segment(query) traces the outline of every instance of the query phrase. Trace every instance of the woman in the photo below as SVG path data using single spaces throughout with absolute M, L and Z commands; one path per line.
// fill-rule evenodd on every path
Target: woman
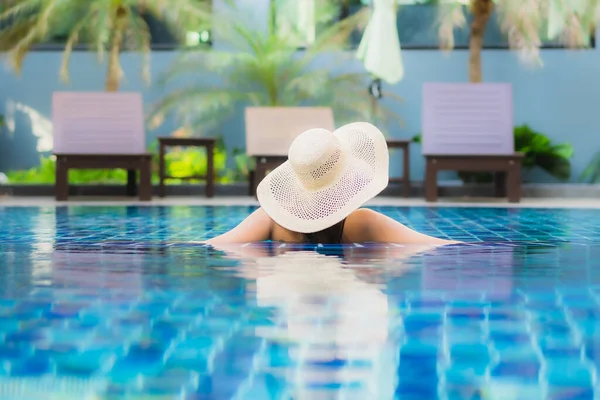
M 268 175 L 257 187 L 257 196 L 261 207 L 232 230 L 210 240 L 206 243 L 217 245 L 254 242 L 268 240 L 285 242 L 331 244 L 371 242 L 428 245 L 439 245 L 457 243 L 420 234 L 384 215 L 369 209 L 360 208 L 363 204 L 377 195 L 389 184 L 389 154 L 384 136 L 375 126 L 362 122 L 345 125 L 333 132 L 323 129 L 311 129 L 299 135 L 290 147 L 287 161 Z

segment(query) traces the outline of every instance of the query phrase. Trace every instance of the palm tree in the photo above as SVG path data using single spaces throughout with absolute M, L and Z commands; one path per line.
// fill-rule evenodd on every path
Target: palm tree
M 493 11 L 496 10 L 500 26 L 508 38 L 510 47 L 519 51 L 520 59 L 528 64 L 541 65 L 539 49 L 544 39 L 557 39 L 569 48 L 580 48 L 588 46 L 591 33 L 595 28 L 595 20 L 600 10 L 600 1 L 596 0 L 579 1 L 569 0 L 439 0 L 440 20 L 439 34 L 441 47 L 445 49 L 452 49 L 454 45 L 453 32 L 455 28 L 464 28 L 466 24 L 464 11 L 467 7 L 473 16 L 470 28 L 469 57 L 469 82 L 477 83 L 482 81 L 481 56 L 485 31 Z
M 361 119 L 376 123 L 400 117 L 379 103 L 372 110 L 367 88 L 369 77 L 365 71 L 357 72 L 348 67 L 354 57 L 347 49 L 348 38 L 355 33 L 357 28 L 366 24 L 369 10 L 365 9 L 338 22 L 326 24 L 337 2 L 317 0 L 313 16 L 316 24 L 325 26 L 317 36 L 288 21 L 284 24 L 276 18 L 283 6 L 281 1 L 273 1 L 270 8 L 267 28 L 257 27 L 244 11 L 229 6 L 214 24 L 219 26 L 218 35 L 226 50 L 194 51 L 182 55 L 165 74 L 162 83 L 169 83 L 188 74 L 195 74 L 199 71 L 209 72 L 212 76 L 183 86 L 172 91 L 155 106 L 149 117 L 154 128 L 161 124 L 166 114 L 173 113 L 188 126 L 208 130 L 217 126 L 239 105 L 262 106 L 324 106 L 331 107 L 338 123 Z M 307 44 L 307 36 L 313 36 L 313 42 Z M 296 14 L 294 21 L 303 20 Z M 305 50 L 298 50 L 301 45 L 306 45 Z
M 108 67 L 105 87 L 107 91 L 117 91 L 123 74 L 120 62 L 120 54 L 122 50 L 140 51 L 145 56 L 142 74 L 145 80 L 149 82 L 149 56 L 151 48 L 151 39 L 148 25 L 144 17 L 149 14 L 163 22 L 176 34 L 183 34 L 182 27 L 200 27 L 210 19 L 209 1 L 201 0 L 27 0 L 4 0 L 0 10 L 0 50 L 7 53 L 16 72 L 20 73 L 25 58 L 28 52 L 34 45 L 46 42 L 56 32 L 64 29 L 66 39 L 60 75 L 63 81 L 68 82 L 68 66 L 71 53 L 78 43 L 84 43 L 96 51 L 100 61 L 104 59 L 105 53 L 108 52 Z

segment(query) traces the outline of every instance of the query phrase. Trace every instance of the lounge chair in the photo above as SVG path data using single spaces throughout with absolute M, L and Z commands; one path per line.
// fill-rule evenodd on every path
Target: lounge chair
M 152 155 L 146 152 L 142 97 L 140 93 L 70 92 L 54 92 L 52 102 L 52 114 L 54 138 L 54 148 L 53 152 L 56 157 L 56 171 L 55 194 L 57 200 L 67 200 L 69 194 L 68 173 L 69 169 L 105 169 L 122 168 L 128 170 L 127 195 L 135 195 L 136 187 L 136 171 L 140 170 L 139 198 L 144 201 L 151 200 L 152 193 L 151 178 Z
M 514 144 L 512 98 L 512 89 L 510 84 L 502 83 L 425 83 L 423 89 L 422 152 L 426 159 L 425 194 L 426 200 L 432 202 L 437 200 L 438 191 L 437 174 L 441 170 L 484 172 L 495 172 L 496 196 L 507 195 L 510 202 L 519 202 L 521 198 L 521 167 L 523 154 L 514 152 Z
M 335 127 L 334 116 L 331 108 L 321 107 L 248 107 L 245 111 L 246 141 L 247 156 L 256 159 L 256 169 L 249 175 L 250 195 L 255 195 L 257 186 L 267 173 L 287 160 L 288 149 L 295 138 L 303 131 L 314 128 L 323 128 L 333 131 Z

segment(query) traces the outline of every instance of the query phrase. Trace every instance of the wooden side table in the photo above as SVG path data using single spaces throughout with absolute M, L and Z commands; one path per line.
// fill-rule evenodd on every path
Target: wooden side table
M 521 173 L 522 161 L 524 157 L 524 153 L 516 153 L 508 155 L 431 155 L 426 156 L 426 166 L 425 193 L 426 201 L 431 202 L 437 201 L 438 192 L 437 175 L 440 170 L 462 171 L 485 172 L 495 172 L 495 184 L 496 196 L 503 196 L 507 194 L 509 202 L 519 202 L 522 196 L 521 189 Z
M 148 153 L 140 154 L 54 154 L 56 157 L 55 197 L 57 201 L 63 201 L 68 199 L 69 192 L 68 173 L 69 169 L 125 169 L 128 171 L 127 176 L 127 195 L 132 196 L 136 195 L 136 170 L 140 170 L 139 197 L 141 201 L 147 201 L 151 200 L 152 195 L 151 174 L 152 154 Z
M 186 138 L 174 137 L 159 137 L 159 197 L 165 197 L 166 193 L 165 188 L 165 179 L 177 179 L 188 180 L 195 179 L 206 179 L 206 189 L 205 191 L 206 197 L 213 197 L 215 188 L 214 181 L 215 177 L 214 164 L 214 150 L 216 143 L 216 139 L 212 138 L 206 138 L 190 137 Z M 206 175 L 191 176 L 183 177 L 174 177 L 166 175 L 165 166 L 165 158 L 166 148 L 170 146 L 195 147 L 205 147 L 207 155 L 207 171 Z
M 255 170 L 250 173 L 250 196 L 256 196 L 256 191 L 257 187 L 261 181 L 265 178 L 268 172 L 276 168 L 288 160 L 288 156 L 254 156 L 256 162 L 256 166 Z
M 402 183 L 403 187 L 403 193 L 404 197 L 410 197 L 411 192 L 410 173 L 410 140 L 402 140 L 390 139 L 386 140 L 388 149 L 401 149 L 403 153 L 403 175 L 399 177 L 390 178 L 390 182 Z

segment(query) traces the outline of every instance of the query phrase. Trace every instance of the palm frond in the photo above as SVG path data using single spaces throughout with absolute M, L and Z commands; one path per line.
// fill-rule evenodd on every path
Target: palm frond
M 591 161 L 586 167 L 579 178 L 580 181 L 594 184 L 596 183 L 600 183 L 600 152 L 595 155 Z
M 117 9 L 126 10 L 125 17 L 127 21 L 121 28 L 125 34 L 125 49 L 141 51 L 143 59 L 142 75 L 149 83 L 150 35 L 148 26 L 140 13 L 141 9 L 155 16 L 167 25 L 175 33 L 185 33 L 183 27 L 192 26 L 199 27 L 209 26 L 211 22 L 211 11 L 208 1 L 190 0 L 117 0 L 20 0 L 0 9 L 0 22 L 6 22 L 7 27 L 0 31 L 0 48 L 8 53 L 16 72 L 20 71 L 24 59 L 31 46 L 44 41 L 58 30 L 67 37 L 60 75 L 63 81 L 68 80 L 68 63 L 74 46 L 79 42 L 86 43 L 97 52 L 99 61 L 103 61 L 105 53 L 115 35 L 115 19 L 120 17 L 113 11 Z
M 27 18 L 40 9 L 44 1 L 45 0 L 23 0 L 7 7 L 7 9 L 0 12 L 0 23 L 9 21 L 12 19 L 19 19 L 23 17 Z
M 30 16 L 30 17 L 21 19 L 18 21 L 11 24 L 7 27 L 1 30 L 0 31 L 0 51 L 4 52 L 8 52 L 13 49 L 14 45 L 18 42 L 19 39 L 25 36 L 29 32 L 33 30 L 37 22 L 35 16 Z
M 206 51 L 202 50 L 195 50 L 197 51 L 182 53 L 161 76 L 158 81 L 159 85 L 164 85 L 182 75 L 190 73 L 196 73 L 200 71 L 216 74 L 220 74 L 236 65 L 243 64 L 249 62 L 253 57 L 245 53 L 238 53 L 215 50 Z
M 127 35 L 127 40 L 124 48 L 139 49 L 142 55 L 142 68 L 141 73 L 142 77 L 147 84 L 151 83 L 150 66 L 151 42 L 151 36 L 149 27 L 145 20 L 138 15 L 131 13 L 129 18 L 130 20 L 128 24 Z
M 302 52 L 298 52 L 295 34 L 280 34 L 276 31 L 255 26 L 247 17 L 247 13 L 232 7 L 222 12 L 215 20 L 227 16 L 228 22 L 223 30 L 219 29 L 218 35 L 227 51 L 193 52 L 187 53 L 178 58 L 162 78 L 162 82 L 170 82 L 200 70 L 212 72 L 214 85 L 210 87 L 205 81 L 186 88 L 173 90 L 151 111 L 150 116 L 172 114 L 180 121 L 214 127 L 238 105 L 273 106 L 324 106 L 332 108 L 337 120 L 372 120 L 386 116 L 385 109 L 371 108 L 367 89 L 368 75 L 364 72 L 345 72 L 347 62 L 351 55 L 335 51 L 346 50 L 349 37 L 368 20 L 368 9 L 333 25 L 320 34 L 315 43 Z M 315 61 L 325 54 L 336 55 L 325 66 Z
M 175 114 L 179 120 L 186 119 L 188 115 L 195 114 L 199 119 L 205 116 L 209 117 L 218 110 L 232 108 L 239 102 L 252 100 L 250 94 L 246 92 L 238 92 L 221 88 L 195 86 L 190 88 L 181 89 L 174 91 L 152 107 L 147 118 L 149 122 L 157 119 L 162 120 L 164 115 L 171 113 Z
M 457 28 L 463 29 L 466 25 L 466 19 L 464 11 L 464 7 L 462 4 L 455 2 L 444 2 L 439 5 L 437 9 L 438 13 L 437 19 L 438 29 L 438 37 L 441 50 L 452 50 L 455 44 L 454 31 Z
M 90 19 L 94 14 L 96 10 L 95 8 L 90 8 L 85 16 L 78 21 L 73 27 L 65 44 L 65 48 L 61 62 L 60 72 L 59 73 L 61 81 L 68 83 L 69 81 L 69 71 L 68 67 L 70 59 L 71 54 L 74 46 L 79 42 L 80 35 L 82 31 L 86 28 L 86 25 L 90 23 Z
M 356 30 L 362 26 L 366 26 L 370 15 L 370 10 L 365 7 L 353 15 L 342 20 L 334 24 L 323 31 L 313 45 L 306 50 L 305 61 L 312 61 L 317 56 L 326 52 L 345 50 L 347 49 L 349 39 Z
M 539 51 L 542 41 L 540 35 L 543 21 L 540 7 L 539 0 L 507 0 L 497 3 L 496 8 L 499 18 L 500 25 L 503 31 L 508 37 L 510 47 L 517 50 L 522 61 L 527 64 L 536 66 L 541 64 L 541 60 Z

